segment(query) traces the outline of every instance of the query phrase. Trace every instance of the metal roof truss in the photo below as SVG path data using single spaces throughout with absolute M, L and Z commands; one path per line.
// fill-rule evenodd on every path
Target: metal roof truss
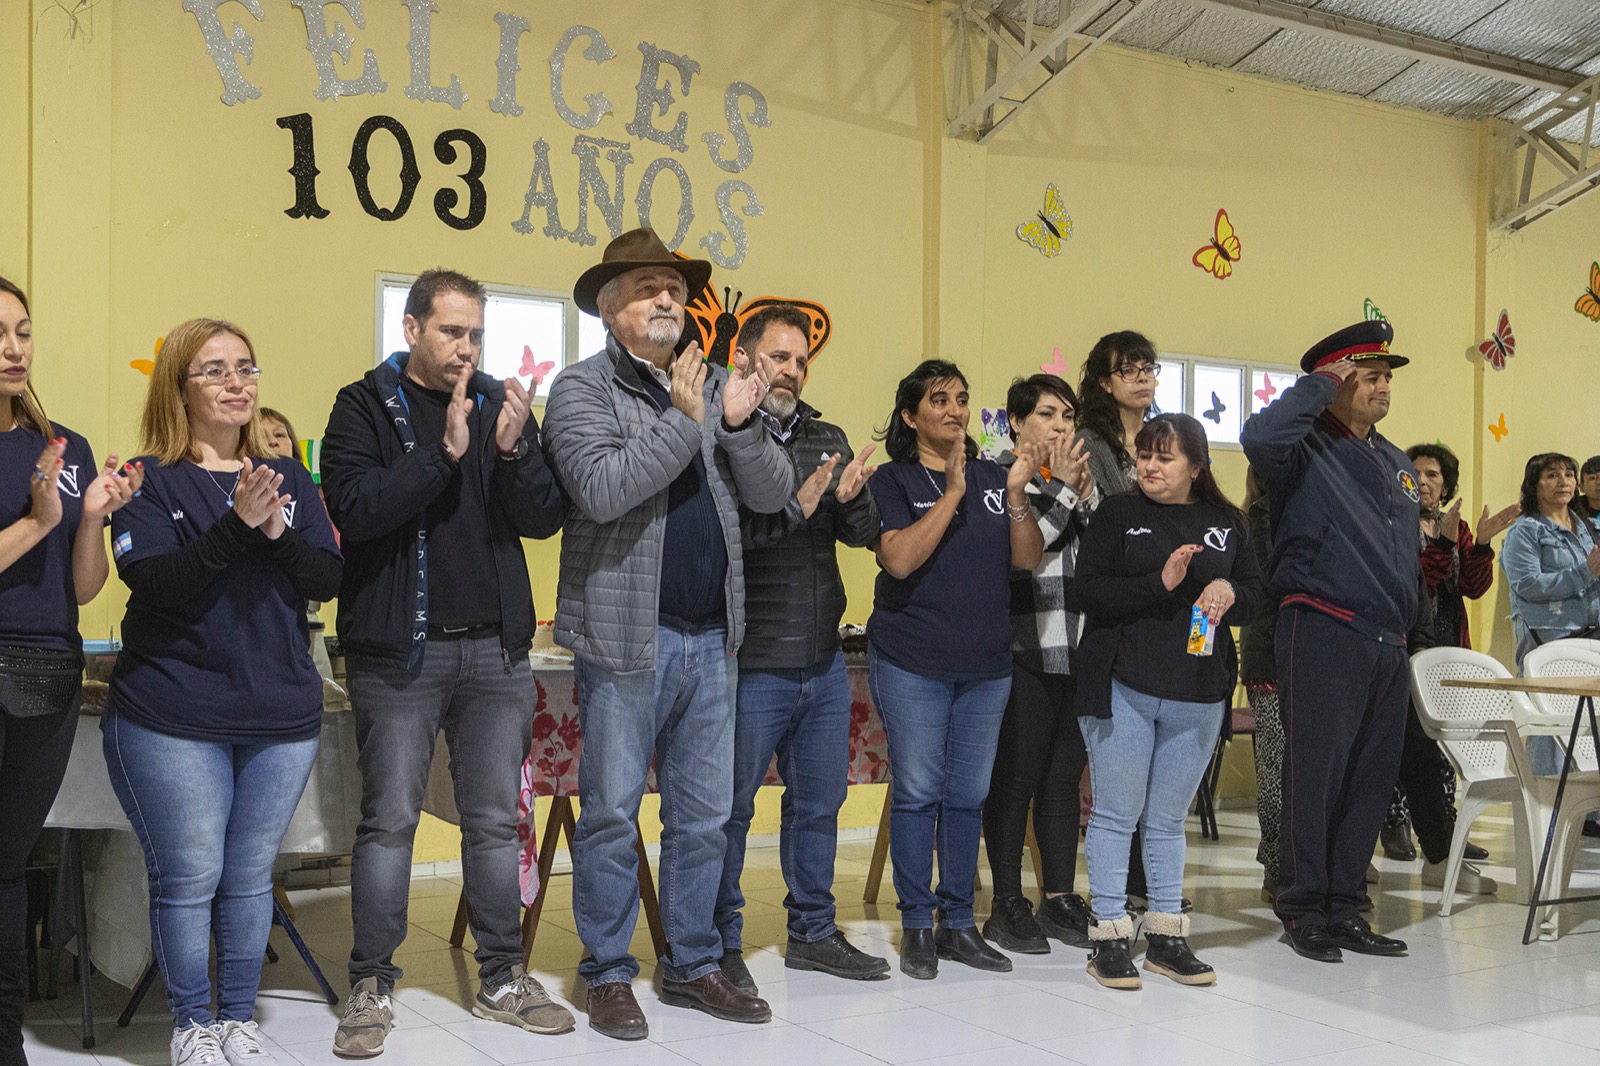
M 1522 172 L 1515 203 L 1492 221 L 1490 228 L 1514 232 L 1600 186 L 1600 163 L 1591 163 L 1591 145 L 1594 139 L 1597 107 L 1600 103 L 1600 75 L 1589 78 L 1535 110 L 1518 123 L 1511 149 L 1513 164 L 1520 153 Z M 1583 123 L 1583 136 L 1574 146 L 1553 137 L 1552 131 L 1580 116 Z M 1556 183 L 1538 192 L 1534 191 L 1535 174 L 1541 159 L 1557 172 Z

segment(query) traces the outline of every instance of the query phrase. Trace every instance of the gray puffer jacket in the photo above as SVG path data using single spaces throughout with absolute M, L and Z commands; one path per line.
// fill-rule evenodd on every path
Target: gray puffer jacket
M 619 672 L 654 669 L 668 487 L 691 463 L 696 446 L 702 453 L 727 548 L 728 568 L 725 584 L 728 652 L 736 655 L 744 632 L 744 583 L 738 505 L 760 513 L 780 512 L 795 490 L 793 465 L 758 417 L 733 432 L 722 426 L 721 392 L 729 374 L 722 368 L 708 367 L 705 385 L 705 417 L 700 425 L 674 407 L 661 412 L 649 396 L 635 360 L 608 333 L 606 349 L 559 374 L 546 405 L 543 436 L 546 454 L 569 500 L 562 538 L 554 640 L 602 667 Z

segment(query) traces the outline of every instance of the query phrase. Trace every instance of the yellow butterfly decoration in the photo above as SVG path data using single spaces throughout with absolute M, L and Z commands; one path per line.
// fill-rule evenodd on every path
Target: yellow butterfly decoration
M 1503 440 L 1509 433 L 1507 426 L 1504 412 L 1501 412 L 1497 423 L 1491 423 L 1488 428 L 1497 443 Z
M 1600 262 L 1592 262 L 1588 288 L 1577 300 L 1574 306 L 1577 312 L 1593 321 L 1600 321 Z
M 164 337 L 158 337 L 153 348 L 152 359 L 137 359 L 130 361 L 130 367 L 147 376 L 152 376 L 155 364 L 153 359 L 158 356 L 164 343 Z
M 1240 260 L 1242 253 L 1242 244 L 1224 208 L 1218 210 L 1214 225 L 1214 233 L 1211 243 L 1198 249 L 1192 257 L 1192 263 L 1213 275 L 1219 281 L 1229 277 L 1233 271 L 1232 264 Z
M 1053 181 L 1047 187 L 1042 210 L 1036 213 L 1036 219 L 1019 224 L 1016 233 L 1019 239 L 1032 246 L 1047 258 L 1054 257 L 1060 253 L 1062 241 L 1071 238 L 1073 225 L 1070 215 L 1066 210 L 1059 188 Z

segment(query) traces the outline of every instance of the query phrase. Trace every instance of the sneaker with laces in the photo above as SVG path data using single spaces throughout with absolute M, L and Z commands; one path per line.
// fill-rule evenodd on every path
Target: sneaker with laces
M 477 1017 L 504 1022 L 535 1033 L 546 1034 L 564 1033 L 574 1028 L 574 1016 L 562 1006 L 553 1002 L 541 984 L 520 965 L 513 965 L 511 972 L 511 981 L 492 992 L 481 988 L 475 999 L 472 1012 Z
M 378 994 L 377 978 L 363 978 L 353 987 L 333 1041 L 333 1052 L 336 1056 L 348 1058 L 363 1058 L 376 1056 L 383 1052 L 385 1039 L 393 1024 L 393 1013 L 389 995 Z
M 266 1050 L 261 1040 L 258 1024 L 254 1020 L 242 1022 L 229 1020 L 216 1023 L 213 1027 L 229 1066 L 279 1066 L 278 1060 Z
M 1480 868 L 1474 863 L 1463 861 L 1455 888 L 1456 892 L 1466 895 L 1494 895 L 1497 891 L 1498 885 L 1493 879 L 1481 873 Z M 1435 863 L 1425 860 L 1421 877 L 1423 886 L 1442 889 L 1448 872 L 1448 860 Z
M 228 1062 L 214 1027 L 192 1023 L 188 1027 L 174 1030 L 170 1047 L 172 1066 L 227 1066 Z
M 982 928 L 982 936 L 1007 951 L 1030 954 L 1047 954 L 1051 950 L 1043 930 L 1034 915 L 1030 901 L 1018 894 L 1001 896 L 994 899 L 992 912 Z

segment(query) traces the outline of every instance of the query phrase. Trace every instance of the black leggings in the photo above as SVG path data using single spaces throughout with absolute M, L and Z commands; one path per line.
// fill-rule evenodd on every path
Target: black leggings
M 1456 822 L 1454 803 L 1454 771 L 1437 743 L 1427 735 L 1413 706 L 1408 711 L 1396 792 L 1403 792 L 1418 843 L 1429 863 L 1442 862 L 1448 857 Z
M 1088 757 L 1074 710 L 1075 682 L 1070 675 L 1036 673 L 1020 666 L 1014 668 L 1011 692 L 1002 722 L 989 793 L 983 809 L 983 828 L 996 898 L 1021 894 L 1021 865 L 1030 800 L 1033 805 L 1033 822 L 1043 870 L 1043 892 L 1062 893 L 1073 892 L 1080 820 L 1079 785 Z

